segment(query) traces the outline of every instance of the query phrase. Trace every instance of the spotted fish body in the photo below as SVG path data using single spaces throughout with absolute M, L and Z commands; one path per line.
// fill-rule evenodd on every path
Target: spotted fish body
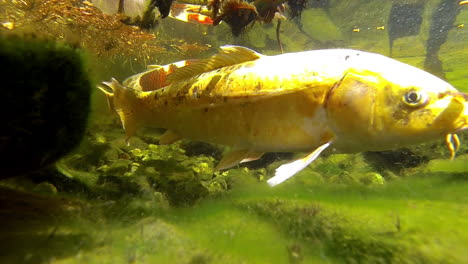
M 307 151 L 315 147 L 321 141 L 321 137 L 327 137 L 328 130 L 323 111 L 323 104 L 328 87 L 333 84 L 333 80 L 306 80 L 311 73 L 291 70 L 291 75 L 283 77 L 276 74 L 271 75 L 271 70 L 262 73 L 257 70 L 267 66 L 271 62 L 263 60 L 258 63 L 246 62 L 201 74 L 198 78 L 189 78 L 175 83 L 165 88 L 141 96 L 142 109 L 151 110 L 141 114 L 145 124 L 167 127 L 182 137 L 233 146 L 238 149 L 252 149 L 263 152 L 276 151 Z M 250 91 L 255 91 L 256 95 L 252 95 Z M 299 85 L 304 86 L 299 90 Z M 272 96 L 273 92 L 278 94 Z
M 468 116 L 467 95 L 460 93 L 447 83 L 432 75 L 416 68 L 377 54 L 345 49 L 308 51 L 271 56 L 264 56 L 249 49 L 237 46 L 223 46 L 221 52 L 207 59 L 195 61 L 184 67 L 180 61 L 176 68 L 169 71 L 170 65 L 160 66 L 139 75 L 145 78 L 131 77 L 130 87 L 122 86 L 114 80 L 106 85 L 113 91 L 102 87 L 121 119 L 129 138 L 139 126 L 151 126 L 169 129 L 161 139 L 162 143 L 170 143 L 180 138 L 186 138 L 231 146 L 235 150 L 226 155 L 220 163 L 219 169 L 230 167 L 240 162 L 258 159 L 265 152 L 311 152 L 306 158 L 281 166 L 269 183 L 274 185 L 290 177 L 313 161 L 326 147 L 331 146 L 342 152 L 354 152 L 376 150 L 388 150 L 436 139 L 466 129 Z M 138 80 L 149 79 L 157 75 L 154 82 L 138 83 Z M 446 139 L 453 147 L 456 138 Z

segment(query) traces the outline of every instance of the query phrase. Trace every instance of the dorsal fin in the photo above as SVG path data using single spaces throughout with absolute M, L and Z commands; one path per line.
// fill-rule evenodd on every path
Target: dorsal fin
M 155 67 L 151 70 L 146 71 L 129 77 L 123 81 L 122 85 L 136 90 L 143 91 L 149 91 L 156 90 L 162 87 L 166 76 L 164 69 L 161 65 L 157 68 Z
M 196 62 L 199 60 L 185 60 L 163 65 L 147 65 L 147 71 L 131 76 L 125 80 L 122 84 L 133 89 L 141 91 L 151 91 L 159 89 L 166 86 L 170 84 L 167 80 L 166 77 L 171 73 L 177 69 L 191 64 Z
M 263 56 L 263 55 L 256 52 L 250 49 L 244 47 L 231 45 L 226 45 L 221 47 L 221 51 L 218 53 L 207 59 L 200 60 L 195 63 L 183 67 L 176 70 L 172 73 L 167 76 L 168 82 L 178 81 L 196 76 L 200 74 L 224 67 L 234 65 L 241 63 L 258 59 Z
M 164 69 L 165 68 L 159 67 L 161 68 L 156 68 L 153 70 L 145 74 L 141 75 L 141 77 L 139 81 L 140 86 L 142 91 L 150 91 L 159 89 L 166 85 L 164 84 L 166 77 L 166 73 Z

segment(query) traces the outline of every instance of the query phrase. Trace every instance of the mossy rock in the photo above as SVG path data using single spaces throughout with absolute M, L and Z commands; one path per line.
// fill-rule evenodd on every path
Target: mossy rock
M 28 173 L 44 167 L 51 164 L 61 157 L 68 153 L 79 144 L 87 125 L 91 82 L 86 72 L 82 52 L 72 47 L 51 42 L 25 39 L 17 37 L 4 37 L 0 38 L 0 54 L 2 69 L 0 76 L 3 88 L 3 102 L 0 107 L 0 111 L 4 114 L 3 125 L 0 136 L 1 140 L 0 149 L 3 159 L 3 164 L 1 178 Z

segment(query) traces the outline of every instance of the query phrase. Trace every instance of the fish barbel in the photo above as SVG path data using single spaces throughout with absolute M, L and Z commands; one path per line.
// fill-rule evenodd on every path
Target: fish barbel
M 468 128 L 468 95 L 458 91 L 446 82 L 420 69 L 378 54 L 346 49 L 318 50 L 267 56 L 241 46 L 223 46 L 219 53 L 207 59 L 180 62 L 163 66 L 153 66 L 147 71 L 131 77 L 121 85 L 114 79 L 98 87 L 107 95 L 111 106 L 119 114 L 128 140 L 141 125 L 168 129 L 160 140 L 160 144 L 169 144 L 181 138 L 185 138 L 230 146 L 233 150 L 225 154 L 216 169 L 229 168 L 239 163 L 258 159 L 266 152 L 309 152 L 305 157 L 279 167 L 268 183 L 272 186 L 282 182 L 304 168 L 320 155 L 323 150 L 330 146 L 343 153 L 390 150 L 412 145 L 445 137 L 452 159 L 460 143 L 456 133 Z

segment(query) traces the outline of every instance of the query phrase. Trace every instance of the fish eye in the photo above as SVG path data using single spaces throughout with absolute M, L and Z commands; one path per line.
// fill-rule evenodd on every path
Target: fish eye
M 422 93 L 418 91 L 412 90 L 404 94 L 403 100 L 407 105 L 412 106 L 419 106 L 423 104 L 427 101 L 427 97 Z

